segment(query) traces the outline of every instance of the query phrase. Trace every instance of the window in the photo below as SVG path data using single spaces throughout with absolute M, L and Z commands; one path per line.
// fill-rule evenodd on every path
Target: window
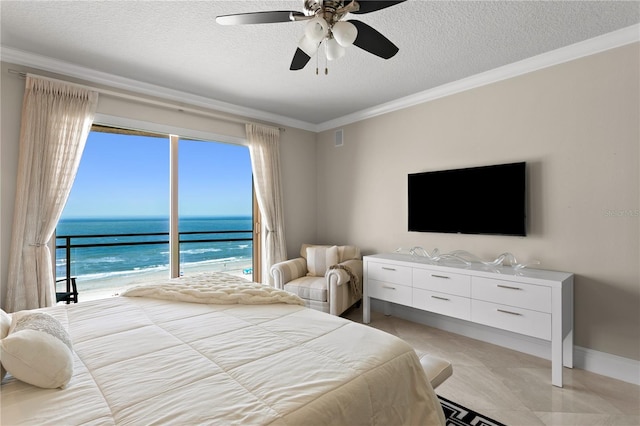
M 172 270 L 181 273 L 210 270 L 240 274 L 251 279 L 254 270 L 252 262 L 254 248 L 252 178 L 248 147 L 209 141 L 199 141 L 163 135 L 94 126 L 89 136 L 72 190 L 56 231 L 56 273 L 58 279 L 68 276 L 76 276 L 82 301 L 113 295 L 130 285 L 161 277 L 166 278 Z M 172 223 L 176 224 L 179 236 L 174 250 L 169 242 Z M 177 182 L 178 198 L 171 198 L 172 182 Z M 172 142 L 175 138 L 178 150 L 172 154 Z M 171 164 L 178 164 L 176 174 Z

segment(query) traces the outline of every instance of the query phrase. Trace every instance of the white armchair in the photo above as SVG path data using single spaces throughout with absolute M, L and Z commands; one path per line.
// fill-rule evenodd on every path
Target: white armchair
M 329 313 L 333 315 L 340 315 L 351 306 L 362 298 L 362 282 L 363 266 L 359 248 L 352 246 L 335 246 L 302 244 L 301 257 L 281 262 L 272 266 L 270 272 L 276 288 L 283 289 L 297 295 L 303 299 L 307 307 Z

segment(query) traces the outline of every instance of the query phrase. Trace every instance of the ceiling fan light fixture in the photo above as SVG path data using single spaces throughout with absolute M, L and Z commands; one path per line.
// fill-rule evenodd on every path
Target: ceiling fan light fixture
M 312 41 L 319 43 L 327 36 L 329 30 L 329 26 L 325 19 L 321 17 L 315 17 L 308 22 L 305 28 L 305 36 Z
M 241 13 L 217 16 L 215 21 L 222 25 L 266 24 L 270 23 L 297 22 L 305 21 L 304 35 L 299 40 L 290 65 L 290 70 L 301 70 L 306 66 L 313 56 L 318 54 L 321 44 L 325 44 L 323 56 L 328 60 L 335 60 L 344 56 L 348 47 L 352 45 L 383 59 L 390 59 L 399 51 L 398 47 L 376 30 L 362 21 L 353 19 L 343 20 L 348 14 L 364 14 L 377 11 L 408 1 L 404 0 L 304 0 L 304 11 L 287 10 Z
M 343 21 L 339 21 L 334 24 L 332 29 L 332 33 L 334 38 L 340 46 L 345 47 L 352 45 L 357 37 L 358 32 L 356 26 L 349 22 Z
M 303 35 L 298 44 L 298 47 L 306 54 L 311 57 L 316 54 L 317 51 L 319 46 L 319 42 L 314 41 L 309 38 L 305 35 Z
M 326 43 L 326 56 L 328 60 L 334 60 L 340 58 L 345 55 L 346 49 L 337 42 L 335 38 L 329 38 Z

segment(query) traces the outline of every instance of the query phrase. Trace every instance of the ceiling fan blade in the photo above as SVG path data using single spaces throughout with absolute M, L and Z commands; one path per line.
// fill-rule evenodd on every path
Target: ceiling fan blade
M 311 58 L 311 57 L 299 48 L 297 48 L 291 63 L 290 70 L 299 70 L 303 68 L 304 68 Z
M 403 2 L 407 0 L 389 1 L 367 0 L 356 0 L 359 5 L 359 10 L 351 13 L 358 14 L 362 14 L 372 12 L 386 8 Z
M 394 56 L 400 49 L 383 35 L 373 28 L 363 22 L 356 20 L 347 20 L 351 23 L 356 26 L 358 32 L 355 40 L 352 44 L 368 52 L 378 56 L 384 59 L 388 59 Z
M 289 22 L 294 21 L 294 17 L 305 17 L 303 13 L 295 11 L 268 11 L 264 12 L 256 12 L 226 15 L 216 16 L 216 23 L 223 25 L 233 25 L 256 24 L 272 23 Z

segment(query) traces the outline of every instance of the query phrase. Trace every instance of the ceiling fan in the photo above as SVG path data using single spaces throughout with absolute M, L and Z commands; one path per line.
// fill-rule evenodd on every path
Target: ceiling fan
M 311 58 L 316 53 L 324 41 L 327 60 L 335 60 L 345 55 L 345 48 L 352 44 L 368 52 L 385 59 L 393 57 L 399 50 L 392 42 L 372 27 L 358 20 L 342 20 L 348 13 L 357 14 L 363 14 L 380 10 L 407 1 L 353 0 L 349 1 L 327 0 L 304 0 L 304 11 L 270 11 L 223 15 L 216 17 L 216 23 L 223 25 L 234 25 L 308 21 L 291 63 L 290 70 L 299 70 L 305 67 Z

